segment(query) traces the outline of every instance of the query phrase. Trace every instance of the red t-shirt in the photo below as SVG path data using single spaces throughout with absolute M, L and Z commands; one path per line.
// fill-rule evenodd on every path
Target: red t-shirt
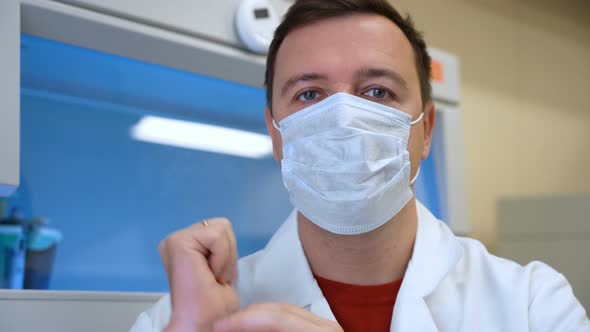
M 329 280 L 315 276 L 319 286 L 327 300 L 336 319 L 345 332 L 385 332 L 390 331 L 393 309 L 402 280 L 401 279 L 387 284 L 371 286 L 361 286 L 342 283 Z

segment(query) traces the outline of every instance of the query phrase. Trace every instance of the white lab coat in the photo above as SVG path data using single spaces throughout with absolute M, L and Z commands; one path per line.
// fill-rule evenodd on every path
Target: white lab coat
M 455 236 L 444 223 L 437 220 L 425 207 L 418 203 L 419 220 L 415 246 L 394 307 L 391 331 L 561 331 L 590 332 L 590 324 L 584 309 L 575 297 L 569 284 L 563 276 L 544 263 L 533 262 L 523 267 L 515 263 L 489 254 L 479 241 Z M 322 317 L 335 320 L 328 304 L 313 276 L 301 246 L 297 230 L 296 213 L 292 213 L 264 249 L 239 261 L 239 276 L 237 288 L 242 306 L 254 303 L 269 302 L 286 302 L 305 308 Z M 169 321 L 171 308 L 169 296 L 166 295 L 150 309 L 140 315 L 132 329 L 133 332 L 161 331 Z

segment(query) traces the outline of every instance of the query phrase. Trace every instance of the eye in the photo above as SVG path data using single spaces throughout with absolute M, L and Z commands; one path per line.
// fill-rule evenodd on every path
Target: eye
M 372 98 L 379 99 L 391 98 L 391 93 L 389 93 L 386 89 L 377 87 L 376 88 L 372 88 L 365 92 L 364 95 L 365 95 Z
M 318 91 L 314 90 L 306 90 L 297 96 L 297 99 L 300 101 L 305 102 L 309 102 L 315 100 L 319 95 Z

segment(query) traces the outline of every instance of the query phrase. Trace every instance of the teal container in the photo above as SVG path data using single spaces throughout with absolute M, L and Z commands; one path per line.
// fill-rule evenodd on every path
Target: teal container
M 26 253 L 25 236 L 23 229 L 20 225 L 0 225 L 0 288 L 9 289 L 22 289 L 24 284 L 24 277 Z

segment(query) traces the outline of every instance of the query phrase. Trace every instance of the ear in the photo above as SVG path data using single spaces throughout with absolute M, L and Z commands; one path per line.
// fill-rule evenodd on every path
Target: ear
M 273 147 L 273 151 L 274 159 L 280 164 L 282 157 L 282 143 L 280 133 L 273 125 L 272 121 L 273 119 L 272 114 L 269 108 L 265 106 L 265 119 L 267 130 L 271 138 Z
M 430 151 L 432 140 L 433 134 L 433 130 L 435 126 L 436 116 L 436 111 L 434 103 L 432 101 L 428 101 L 425 106 L 423 111 L 424 111 L 423 121 L 424 129 L 424 146 L 421 157 L 424 161 L 428 156 Z

